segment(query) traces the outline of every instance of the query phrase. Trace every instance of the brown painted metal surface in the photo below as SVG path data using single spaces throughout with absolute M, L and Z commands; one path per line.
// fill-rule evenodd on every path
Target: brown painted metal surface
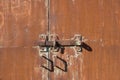
M 120 35 L 119 37 L 120 31 L 120 0 L 0 0 L 0 80 L 120 80 L 120 67 L 119 69 L 120 63 Z M 50 56 L 49 58 L 54 62 L 54 72 L 51 72 L 41 67 L 41 65 L 47 66 L 47 62 L 40 55 L 48 55 L 38 51 L 41 50 L 37 47 L 33 46 L 35 41 L 39 39 L 39 34 L 46 33 L 48 32 L 54 34 L 58 34 L 60 40 L 67 40 L 72 38 L 76 34 L 80 34 L 85 37 L 85 43 L 91 47 L 92 51 L 84 50 L 78 54 L 74 48 L 75 47 L 69 47 L 65 48 L 64 54 L 61 54 L 61 52 L 53 52 L 52 50 L 49 52 Z M 61 70 L 55 66 L 58 66 L 64 69 L 64 65 L 62 60 L 67 62 L 67 70 Z M 57 56 L 60 58 L 62 59 L 58 59 Z M 50 2 L 50 4 L 47 3 Z
M 38 35 L 42 33 L 45 33 L 47 28 L 46 26 L 47 26 L 46 8 L 46 4 L 44 0 L 0 0 L 0 18 L 1 22 L 0 29 L 0 45 L 3 47 L 21 46 L 29 46 L 33 45 L 33 42 L 38 39 Z
M 91 52 L 84 50 L 81 54 L 77 54 L 71 49 L 66 50 L 64 54 L 57 53 L 60 56 L 68 62 L 68 71 L 64 72 L 58 69 L 56 69 L 54 73 L 51 73 L 51 75 L 50 79 L 53 80 L 120 80 L 120 67 L 119 69 L 120 63 L 120 37 L 120 1 L 118 0 L 51 0 L 50 8 L 51 12 L 50 14 L 51 16 L 50 20 L 51 22 L 51 32 L 59 35 L 60 39 L 69 39 L 75 34 L 80 34 L 86 38 L 86 43 L 91 47 L 93 51 Z M 56 65 L 57 65 L 61 64 L 61 68 L 62 67 L 62 63 L 56 59 L 56 61 L 58 61 Z
M 0 0 L 0 80 L 47 80 L 47 73 L 44 69 L 40 67 L 41 63 L 44 64 L 43 60 L 39 57 L 39 51 L 37 48 L 33 47 L 35 41 L 38 40 L 39 36 L 39 34 L 46 33 L 47 31 L 47 15 L 46 17 L 47 8 L 45 0 Z

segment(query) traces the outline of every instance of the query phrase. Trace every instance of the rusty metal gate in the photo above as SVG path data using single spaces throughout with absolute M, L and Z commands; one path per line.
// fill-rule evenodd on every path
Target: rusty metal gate
M 0 0 L 0 80 L 120 80 L 120 42 L 120 4 L 120 0 Z

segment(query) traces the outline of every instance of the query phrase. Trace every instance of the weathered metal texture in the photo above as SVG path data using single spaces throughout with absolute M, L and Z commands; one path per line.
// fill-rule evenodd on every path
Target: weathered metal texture
M 3 80 L 19 80 L 23 79 L 24 80 L 28 80 L 35 79 L 35 76 L 39 75 L 35 73 L 38 73 L 37 69 L 37 65 L 36 62 L 38 58 L 37 57 L 37 53 L 36 49 L 30 48 L 1 48 L 0 51 L 0 79 Z
M 1 21 L 0 26 L 0 46 L 4 47 L 21 46 L 29 46 L 33 45 L 33 42 L 38 39 L 39 34 L 47 32 L 46 31 L 47 27 L 45 26 L 47 26 L 46 22 L 47 24 L 46 8 L 47 8 L 45 0 L 0 0 L 0 23 Z
M 120 4 L 119 0 L 50 0 L 50 7 L 47 0 L 0 0 L 0 80 L 120 80 L 120 67 L 119 69 L 120 61 L 120 49 L 119 51 L 120 45 L 120 36 L 119 38 L 120 30 L 120 8 Z M 53 60 L 55 66 L 54 68 L 54 72 L 49 72 L 45 69 L 39 66 L 43 65 L 46 66 L 49 64 L 42 57 L 43 54 L 45 56 L 49 54 L 40 53 L 39 48 L 33 47 L 34 43 L 38 39 L 38 35 L 49 31 L 54 34 L 58 34 L 60 40 L 67 40 L 72 38 L 76 34 L 80 34 L 86 37 L 85 43 L 92 48 L 91 52 L 84 49 L 82 53 L 77 53 L 74 47 L 66 47 L 64 54 L 62 54 L 59 52 L 55 52 L 49 51 L 50 59 Z M 64 61 L 68 62 L 66 64 L 67 70 L 61 70 L 65 68 Z M 60 68 L 56 67 L 59 66 Z
M 0 80 L 47 80 L 47 76 L 48 72 L 39 66 L 42 64 L 43 65 L 47 63 L 45 61 L 44 63 L 41 57 L 40 59 L 40 55 L 39 50 L 40 49 L 33 47 L 35 41 L 38 40 L 39 36 L 39 34 L 48 32 L 47 31 L 47 13 L 46 15 L 47 9 L 47 5 L 45 0 L 0 0 Z
M 50 80 L 120 80 L 120 67 L 119 69 L 120 63 L 120 42 L 120 35 L 119 37 L 120 31 L 120 4 L 119 0 L 51 0 L 50 3 L 50 27 L 51 33 L 53 33 L 58 34 L 60 39 L 64 40 L 65 39 L 69 39 L 75 34 L 80 34 L 86 37 L 86 43 L 92 48 L 92 52 L 90 52 L 85 50 L 84 49 L 82 53 L 78 54 L 73 50 L 69 48 L 66 49 L 64 54 L 58 53 L 51 53 L 51 58 L 55 63 L 55 65 L 58 65 L 64 68 L 63 63 L 57 59 L 56 60 L 56 55 L 67 61 L 68 65 L 68 70 L 69 71 L 65 72 L 57 68 L 56 67 L 54 73 L 50 73 Z

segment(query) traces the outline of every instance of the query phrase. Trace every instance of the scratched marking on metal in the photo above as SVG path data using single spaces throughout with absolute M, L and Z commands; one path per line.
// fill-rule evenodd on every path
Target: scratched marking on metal
M 0 40 L 1 44 L 4 40 L 4 42 L 10 42 L 14 40 L 17 36 L 18 34 L 16 32 L 16 27 L 14 27 L 15 25 L 15 24 L 11 26 L 11 25 L 8 26 L 4 24 L 7 24 L 8 20 L 9 11 L 8 13 L 9 10 L 6 10 L 4 7 L 6 6 L 4 5 L 3 7 L 2 5 L 3 11 L 0 12 L 1 21 L 0 26 L 0 34 L 1 32 L 0 36 Z M 14 29 L 10 32 L 8 31 L 8 27 L 10 27 Z M 7 6 L 8 3 L 6 3 Z M 13 19 L 15 19 L 14 17 Z M 17 34 L 14 34 L 15 33 Z
M 2 1 L 0 6 L 2 10 L 1 12 L 0 10 L 0 33 L 1 31 L 0 38 L 0 43 L 2 43 L 4 39 L 4 42 L 10 42 L 14 40 L 15 40 L 18 35 L 18 32 L 16 32 L 16 28 L 17 24 L 15 24 L 18 20 L 22 20 L 19 18 L 29 16 L 31 12 L 31 0 L 14 0 L 8 1 L 10 0 L 4 0 L 6 1 Z M 4 25 L 7 24 L 8 24 L 8 18 L 9 14 L 11 14 L 11 16 L 9 18 L 14 20 L 11 21 L 15 21 L 13 22 L 15 23 L 9 26 Z M 13 28 L 12 32 L 9 32 L 7 28 L 9 27 Z M 11 6 L 8 5 L 11 4 Z
M 31 11 L 31 0 L 21 0 L 23 1 L 19 0 L 13 0 L 15 1 L 11 1 L 11 7 L 12 13 L 18 16 L 18 15 L 22 15 L 26 16 L 30 15 Z

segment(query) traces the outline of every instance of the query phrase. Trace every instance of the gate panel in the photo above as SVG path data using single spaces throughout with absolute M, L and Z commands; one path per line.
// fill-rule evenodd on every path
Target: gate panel
M 48 72 L 44 70 L 41 66 L 42 65 L 46 64 L 40 56 L 41 53 L 40 53 L 38 48 L 34 46 L 35 41 L 39 39 L 39 34 L 46 33 L 47 31 L 47 9 L 46 0 L 0 0 L 0 80 L 46 80 L 48 79 L 47 74 L 48 76 Z
M 74 49 L 69 47 L 65 49 L 64 55 L 59 52 L 55 53 L 56 52 L 52 52 L 51 59 L 55 62 L 55 66 L 57 65 L 63 68 L 64 68 L 63 62 L 62 64 L 56 57 L 57 56 L 68 62 L 67 68 L 68 66 L 68 71 L 62 71 L 62 70 L 55 67 L 55 72 L 50 74 L 50 79 L 53 80 L 102 80 L 119 80 L 120 78 L 119 73 L 120 75 L 120 67 L 119 69 L 120 62 L 120 58 L 119 60 L 120 55 L 119 52 L 120 52 L 119 48 L 120 48 L 119 44 L 120 38 L 119 34 L 120 34 L 119 20 L 120 20 L 119 16 L 120 12 L 119 0 L 51 0 L 50 5 L 50 27 L 51 33 L 56 34 L 58 34 L 60 40 L 71 39 L 74 35 L 75 34 L 80 34 L 85 37 L 85 42 L 88 46 L 92 48 L 92 50 L 90 51 L 83 48 L 83 51 L 80 53 L 78 55 Z

